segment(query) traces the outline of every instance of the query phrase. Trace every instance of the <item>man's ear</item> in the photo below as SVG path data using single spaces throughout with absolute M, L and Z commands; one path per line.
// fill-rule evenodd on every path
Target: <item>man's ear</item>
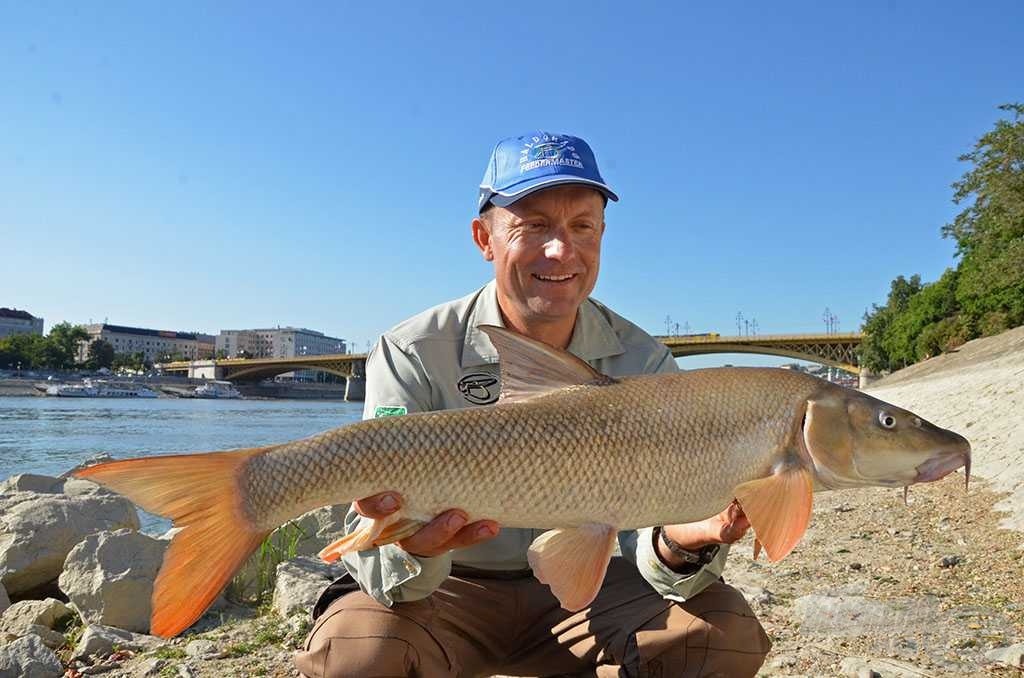
M 482 218 L 478 217 L 473 219 L 471 226 L 472 230 L 473 240 L 482 253 L 484 260 L 489 261 L 493 261 L 493 252 L 491 244 L 491 235 L 489 231 L 489 227 Z

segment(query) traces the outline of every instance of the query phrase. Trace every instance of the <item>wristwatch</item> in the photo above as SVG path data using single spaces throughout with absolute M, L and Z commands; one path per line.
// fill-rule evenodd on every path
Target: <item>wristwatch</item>
M 711 562 L 719 552 L 721 544 L 708 544 L 694 551 L 686 549 L 670 538 L 662 527 L 657 527 L 656 530 L 660 536 L 661 542 L 675 555 L 682 559 L 686 564 L 702 566 Z

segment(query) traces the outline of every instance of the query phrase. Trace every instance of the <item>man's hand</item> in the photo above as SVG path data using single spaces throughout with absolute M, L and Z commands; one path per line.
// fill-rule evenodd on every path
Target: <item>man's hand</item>
M 692 523 L 664 526 L 663 529 L 668 537 L 688 551 L 694 551 L 711 544 L 732 544 L 742 538 L 750 528 L 750 523 L 737 501 L 733 501 L 726 509 L 717 515 L 702 521 Z M 658 554 L 666 564 L 673 568 L 684 565 L 659 539 L 656 543 Z
M 497 535 L 500 528 L 499 524 L 491 520 L 482 520 L 467 524 L 467 515 L 461 509 L 451 509 L 440 514 L 415 533 L 397 543 L 407 552 L 418 557 L 435 557 L 453 549 L 467 547 L 490 539 Z M 397 511 L 401 506 L 401 496 L 392 492 L 387 492 L 358 500 L 352 506 L 360 515 L 374 519 L 381 519 Z

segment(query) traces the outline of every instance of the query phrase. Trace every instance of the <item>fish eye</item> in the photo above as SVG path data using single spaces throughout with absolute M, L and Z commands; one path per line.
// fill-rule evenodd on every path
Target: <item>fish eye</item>
M 890 413 L 886 411 L 880 411 L 878 418 L 879 422 L 883 428 L 890 429 L 895 428 L 896 424 L 896 420 L 894 416 Z

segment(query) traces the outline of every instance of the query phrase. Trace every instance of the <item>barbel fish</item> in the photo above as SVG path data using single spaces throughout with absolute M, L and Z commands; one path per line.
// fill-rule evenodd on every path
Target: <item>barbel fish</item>
M 757 542 L 774 562 L 793 550 L 808 526 L 814 490 L 867 486 L 899 487 L 938 479 L 963 466 L 969 478 L 971 447 L 965 438 L 870 396 L 794 371 L 772 368 L 718 368 L 616 379 L 600 374 L 577 357 L 499 327 L 484 326 L 500 357 L 501 398 L 495 406 L 422 413 L 363 421 L 289 443 L 249 449 L 122 460 L 89 467 L 73 473 L 119 492 L 147 511 L 169 517 L 180 530 L 169 544 L 153 593 L 152 633 L 167 637 L 179 634 L 201 615 L 247 558 L 273 529 L 314 508 L 351 501 L 387 490 L 403 496 L 402 510 L 383 520 L 363 519 L 356 530 L 320 552 L 325 560 L 406 538 L 443 510 L 461 508 L 471 520 L 490 518 L 505 526 L 547 529 L 531 546 L 527 558 L 537 578 L 548 585 L 565 609 L 580 610 L 592 601 L 600 588 L 619 530 L 697 521 L 722 512 L 735 498 L 749 519 Z

